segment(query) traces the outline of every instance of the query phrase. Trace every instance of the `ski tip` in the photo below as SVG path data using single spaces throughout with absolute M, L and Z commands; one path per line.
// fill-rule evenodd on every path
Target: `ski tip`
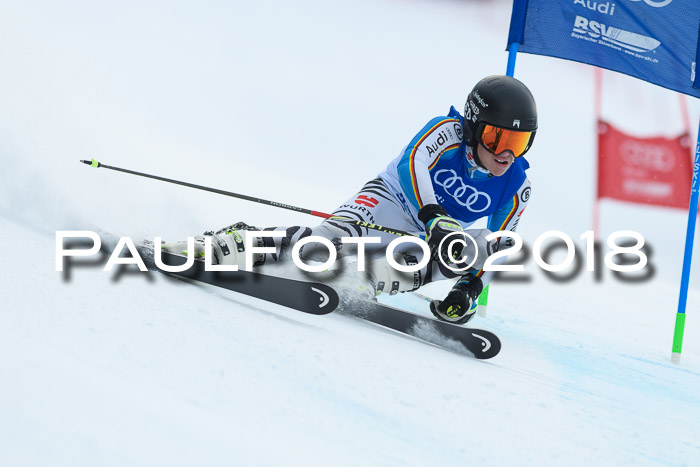
M 81 162 L 92 167 L 96 167 L 96 168 L 100 167 L 101 164 L 93 158 L 91 161 L 85 160 L 80 160 L 80 162 Z
M 496 335 L 490 332 L 478 329 L 472 329 L 470 332 L 472 337 L 476 339 L 477 345 L 469 349 L 477 359 L 489 359 L 497 355 L 501 349 L 501 341 Z

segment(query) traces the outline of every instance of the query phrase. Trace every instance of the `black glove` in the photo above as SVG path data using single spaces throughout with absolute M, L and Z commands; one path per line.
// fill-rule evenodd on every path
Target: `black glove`
M 430 304 L 430 309 L 434 316 L 440 320 L 450 322 L 454 324 L 463 324 L 469 321 L 473 316 L 476 310 L 476 306 L 472 307 L 483 289 L 483 283 L 480 278 L 467 273 L 453 287 L 443 301 L 433 300 Z
M 443 251 L 437 251 L 442 240 L 449 235 L 456 232 L 463 232 L 463 229 L 457 221 L 447 215 L 447 213 L 443 207 L 437 204 L 429 204 L 422 207 L 418 214 L 419 220 L 425 224 L 427 235 L 426 240 L 434 258 L 441 254 L 446 263 L 454 262 L 460 258 L 464 245 L 464 237 L 460 235 L 454 235 L 447 241 L 443 244 Z M 455 242 L 452 248 L 452 257 L 450 258 L 448 254 L 449 246 L 454 240 L 463 240 Z

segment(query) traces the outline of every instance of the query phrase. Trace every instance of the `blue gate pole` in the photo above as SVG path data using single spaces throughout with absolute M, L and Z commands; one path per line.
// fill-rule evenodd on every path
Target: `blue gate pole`
M 685 248 L 678 307 L 675 324 L 672 355 L 672 361 L 679 364 L 682 346 L 685 323 L 687 297 L 695 230 L 696 224 L 699 195 L 699 187 L 700 183 L 698 179 L 700 168 L 700 126 L 698 136 L 694 161 L 692 182 L 691 183 L 691 193 L 687 227 Z
M 512 42 L 509 47 L 509 51 L 507 67 L 506 75 L 514 78 L 514 72 L 515 64 L 518 48 L 518 42 Z

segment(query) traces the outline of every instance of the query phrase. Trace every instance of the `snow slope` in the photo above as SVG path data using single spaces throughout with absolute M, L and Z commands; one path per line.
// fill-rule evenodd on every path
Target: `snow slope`
M 77 265 L 67 275 L 55 271 L 55 231 L 90 229 L 136 238 L 179 238 L 240 220 L 259 226 L 314 224 L 314 218 L 84 166 L 76 161 L 93 157 L 106 163 L 329 212 L 381 169 L 428 119 L 462 103 L 471 85 L 486 74 L 503 72 L 510 2 L 407 1 L 269 2 L 29 2 L 0 4 L 0 58 L 7 73 L 0 74 L 0 149 L 4 169 L 0 176 L 0 231 L 10 256 L 0 274 L 3 298 L 0 323 L 0 465 L 358 465 L 621 465 L 700 465 L 700 330 L 695 317 L 700 297 L 695 260 L 681 365 L 669 363 L 686 220 L 685 213 L 609 202 L 602 205 L 602 235 L 625 228 L 641 232 L 653 247 L 654 278 L 640 284 L 622 283 L 606 271 L 598 283 L 586 272 L 567 282 L 553 282 L 526 261 L 529 282 L 493 284 L 488 314 L 474 322 L 497 333 L 505 345 L 500 356 L 487 362 L 468 359 L 341 315 L 309 316 L 227 292 L 191 286 L 153 274 L 101 272 L 104 261 Z M 576 239 L 590 227 L 595 175 L 592 70 L 583 65 L 521 54 L 516 71 L 537 98 L 541 121 L 535 147 L 529 156 L 534 195 L 518 230 L 528 243 L 552 228 Z M 607 73 L 603 114 L 629 132 L 675 134 L 682 129 L 676 94 Z M 426 312 L 426 303 L 411 294 L 388 299 L 393 303 Z M 433 284 L 423 293 L 439 297 L 449 284 Z M 698 102 L 688 102 L 693 127 L 700 113 Z

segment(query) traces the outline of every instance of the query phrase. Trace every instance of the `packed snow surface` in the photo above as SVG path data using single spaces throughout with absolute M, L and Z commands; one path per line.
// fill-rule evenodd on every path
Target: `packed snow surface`
M 0 109 L 0 227 L 6 259 L 1 273 L 0 350 L 0 465 L 567 465 L 700 465 L 700 287 L 697 260 L 691 278 L 684 348 L 679 366 L 670 361 L 687 214 L 683 212 L 607 201 L 601 204 L 601 239 L 618 230 L 638 230 L 652 248 L 650 277 L 638 283 L 623 282 L 599 263 L 600 279 L 584 269 L 565 281 L 555 281 L 540 272 L 531 255 L 524 258 L 526 281 L 497 281 L 491 288 L 488 312 L 471 323 L 499 334 L 504 346 L 499 357 L 481 362 L 343 315 L 311 316 L 223 290 L 196 286 L 131 268 L 102 272 L 106 257 L 71 261 L 63 272 L 56 272 L 56 230 L 91 230 L 139 239 L 179 239 L 242 220 L 256 226 L 315 225 L 317 218 L 78 164 L 84 159 L 328 212 L 376 175 L 429 119 L 462 105 L 469 90 L 483 75 L 504 73 L 510 1 L 277 1 L 260 2 L 87 2 L 7 2 L 0 4 Z M 591 229 L 595 187 L 595 130 L 593 70 L 585 65 L 543 57 L 519 55 L 515 74 L 530 87 L 538 102 L 540 129 L 529 155 L 532 198 L 517 230 L 528 244 L 550 229 L 571 235 L 584 259 L 583 233 Z M 685 129 L 678 95 L 612 73 L 604 73 L 603 116 L 631 134 L 672 136 Z M 381 300 L 426 314 L 427 302 L 409 293 Z M 687 99 L 693 142 L 700 105 Z M 451 284 L 425 286 L 421 293 L 441 298 Z

